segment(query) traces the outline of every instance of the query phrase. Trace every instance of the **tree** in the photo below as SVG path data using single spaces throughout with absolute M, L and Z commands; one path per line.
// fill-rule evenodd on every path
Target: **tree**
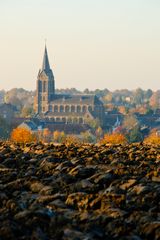
M 151 107 L 155 110 L 159 108 L 160 108 L 160 90 L 159 90 L 155 92 L 154 92 L 150 99 L 149 103 Z
M 141 88 L 137 88 L 139 89 L 136 89 L 133 95 L 133 101 L 135 104 L 139 104 L 138 105 L 143 103 L 144 96 L 144 92 Z
M 141 133 L 140 128 L 136 126 L 137 127 L 135 127 L 129 131 L 127 135 L 126 136 L 127 139 L 130 143 L 139 142 L 143 141 L 143 137 Z
M 10 103 L 16 106 L 17 110 L 20 112 L 23 106 L 24 107 L 29 107 L 33 109 L 33 104 L 35 92 L 31 91 L 27 91 L 22 88 L 14 88 L 9 91 L 5 93 L 5 101 L 6 103 Z
M 139 142 L 143 140 L 142 133 L 141 135 L 140 129 L 140 125 L 137 119 L 133 114 L 130 114 L 126 116 L 125 117 L 123 121 L 122 127 L 125 133 L 127 140 L 132 143 L 135 142 Z
M 103 98 L 103 99 L 105 103 L 109 103 L 112 102 L 113 98 L 113 94 L 110 92 L 106 94 Z
M 82 141 L 86 143 L 93 143 L 95 141 L 95 137 L 93 136 L 94 135 L 89 132 L 91 131 L 84 131 L 86 132 L 81 132 Z
M 47 128 L 46 127 L 43 131 L 43 141 L 46 142 L 50 142 L 51 138 L 51 133 L 49 129 Z
M 148 99 L 150 99 L 151 95 L 152 97 L 153 91 L 150 89 L 148 89 L 145 93 L 145 97 Z
M 7 124 L 6 120 L 2 117 L 0 115 L 0 138 L 1 138 L 5 139 L 9 137 L 9 135 L 11 128 L 9 124 Z
M 88 88 L 87 87 L 84 91 L 84 94 L 89 94 L 90 92 Z
M 154 132 L 152 132 L 149 136 L 144 139 L 144 143 L 149 144 L 155 144 L 160 145 L 160 134 L 159 136 L 155 130 Z
M 93 119 L 87 118 L 85 119 L 85 123 L 89 125 L 92 129 L 96 130 L 100 125 L 100 123 L 99 119 L 95 118 L 97 119 Z
M 95 134 L 98 142 L 100 140 L 103 135 L 103 131 L 101 127 L 98 127 L 95 132 Z
M 127 114 L 128 112 L 128 108 L 126 106 L 122 106 L 122 105 L 118 107 L 118 111 L 123 114 Z
M 66 136 L 64 132 L 65 131 L 60 132 L 58 131 L 54 131 L 53 134 L 53 139 L 55 142 L 62 143 L 64 141 L 65 141 Z
M 65 140 L 65 144 L 68 145 L 75 144 L 79 144 L 80 143 L 80 139 L 74 135 L 67 135 Z
M 119 133 L 114 133 L 110 134 L 105 134 L 104 137 L 100 142 L 102 144 L 113 144 L 111 145 L 120 144 L 125 144 L 127 143 L 127 139 L 126 138 L 123 134 Z
M 122 127 L 128 131 L 134 128 L 135 127 L 139 126 L 139 123 L 136 117 L 132 114 L 129 114 L 125 116 L 123 122 Z
M 13 129 L 13 131 L 11 133 L 11 140 L 18 143 L 29 143 L 37 141 L 36 135 L 34 134 L 30 131 L 24 128 L 15 128 L 17 129 Z
M 34 111 L 33 112 L 33 107 L 26 107 L 24 106 L 21 111 L 21 116 L 24 117 L 31 117 L 32 116 Z

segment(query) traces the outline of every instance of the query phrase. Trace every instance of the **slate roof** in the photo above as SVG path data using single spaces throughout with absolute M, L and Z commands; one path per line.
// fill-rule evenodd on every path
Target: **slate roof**
M 67 134 L 80 134 L 80 133 L 88 130 L 89 128 L 90 127 L 86 124 L 59 124 L 61 123 L 57 124 L 59 123 L 46 122 L 44 125 L 44 127 L 49 129 L 52 132 L 57 130 L 58 131 L 63 131 Z
M 22 127 L 30 129 L 32 131 L 36 131 L 37 130 L 37 126 L 34 122 L 30 120 L 27 120 L 23 122 L 18 126 L 19 128 Z
M 66 104 L 70 104 L 68 105 L 73 104 L 73 105 L 76 104 L 82 105 L 84 104 L 88 105 L 95 104 L 102 104 L 102 103 L 98 98 L 97 96 L 93 95 L 80 95 L 76 94 L 71 95 L 57 94 L 58 95 L 54 95 L 54 97 L 50 103 L 53 104 L 62 104 L 60 105 Z
M 116 124 L 117 118 L 118 118 L 120 122 L 122 122 L 124 117 L 122 114 L 106 114 L 105 117 L 105 126 L 114 126 L 115 122 Z
M 43 58 L 42 71 L 45 71 L 43 70 L 48 71 L 50 70 L 49 60 L 48 57 L 47 48 L 45 45 L 44 57 Z
M 153 115 L 149 116 L 146 115 L 142 116 L 138 116 L 137 118 L 141 124 L 143 124 L 151 128 L 155 128 L 160 126 L 160 115 L 158 116 Z

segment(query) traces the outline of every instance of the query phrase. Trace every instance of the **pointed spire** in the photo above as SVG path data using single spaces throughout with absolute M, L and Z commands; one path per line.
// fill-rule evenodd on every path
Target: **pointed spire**
M 44 54 L 42 67 L 42 71 L 45 70 L 47 71 L 51 69 L 50 68 L 48 56 L 46 44 L 45 45 L 45 49 Z

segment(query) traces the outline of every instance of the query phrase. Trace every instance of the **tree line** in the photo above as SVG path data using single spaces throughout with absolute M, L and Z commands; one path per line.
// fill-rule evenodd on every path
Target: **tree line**
M 137 112 L 142 114 L 146 114 L 155 113 L 156 109 L 160 108 L 160 90 L 154 91 L 150 89 L 146 90 L 143 90 L 140 88 L 133 90 L 124 89 L 120 90 L 110 91 L 107 89 L 102 90 L 98 89 L 93 90 L 85 89 L 84 91 L 80 91 L 75 88 L 57 89 L 56 92 L 58 94 L 96 94 L 101 100 L 104 104 L 106 111 L 110 111 L 110 110 L 124 114 Z M 22 88 L 15 88 L 8 91 L 0 90 L 0 103 L 4 102 L 13 104 L 17 109 L 17 114 L 22 117 L 29 117 L 34 115 L 33 107 L 34 101 L 35 91 L 28 91 Z
M 68 144 L 72 144 L 95 143 L 95 139 L 97 143 L 103 145 L 109 144 L 111 145 L 122 144 L 126 144 L 130 143 L 127 137 L 123 134 L 118 132 L 109 133 L 103 134 L 105 135 L 100 135 L 95 138 L 94 137 L 89 131 L 83 132 L 78 136 L 72 135 L 67 135 L 62 131 L 63 132 L 58 131 L 50 132 L 49 129 L 44 129 L 43 131 L 37 132 L 34 133 L 27 129 L 21 128 L 16 128 L 11 132 L 10 141 L 11 141 L 22 144 L 31 143 L 39 143 L 37 142 L 46 143 L 51 143 Z M 148 136 L 143 139 L 143 141 L 138 141 L 138 140 L 135 142 L 143 142 L 146 144 L 160 144 L 160 137 L 156 132 L 152 131 Z

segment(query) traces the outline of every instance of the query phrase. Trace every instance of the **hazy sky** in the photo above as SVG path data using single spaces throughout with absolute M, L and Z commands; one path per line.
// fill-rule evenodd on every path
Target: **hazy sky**
M 22 87 L 28 89 L 35 89 L 38 71 L 42 64 L 42 58 L 44 50 L 44 39 L 47 38 L 47 45 L 50 63 L 56 79 L 56 88 L 69 88 L 74 87 L 81 90 L 86 88 L 93 89 L 99 88 L 100 89 L 107 88 L 111 90 L 124 88 L 133 89 L 140 87 L 144 89 L 150 88 L 154 90 L 160 88 L 160 0 L 0 0 L 0 89 L 10 89 L 14 87 Z

